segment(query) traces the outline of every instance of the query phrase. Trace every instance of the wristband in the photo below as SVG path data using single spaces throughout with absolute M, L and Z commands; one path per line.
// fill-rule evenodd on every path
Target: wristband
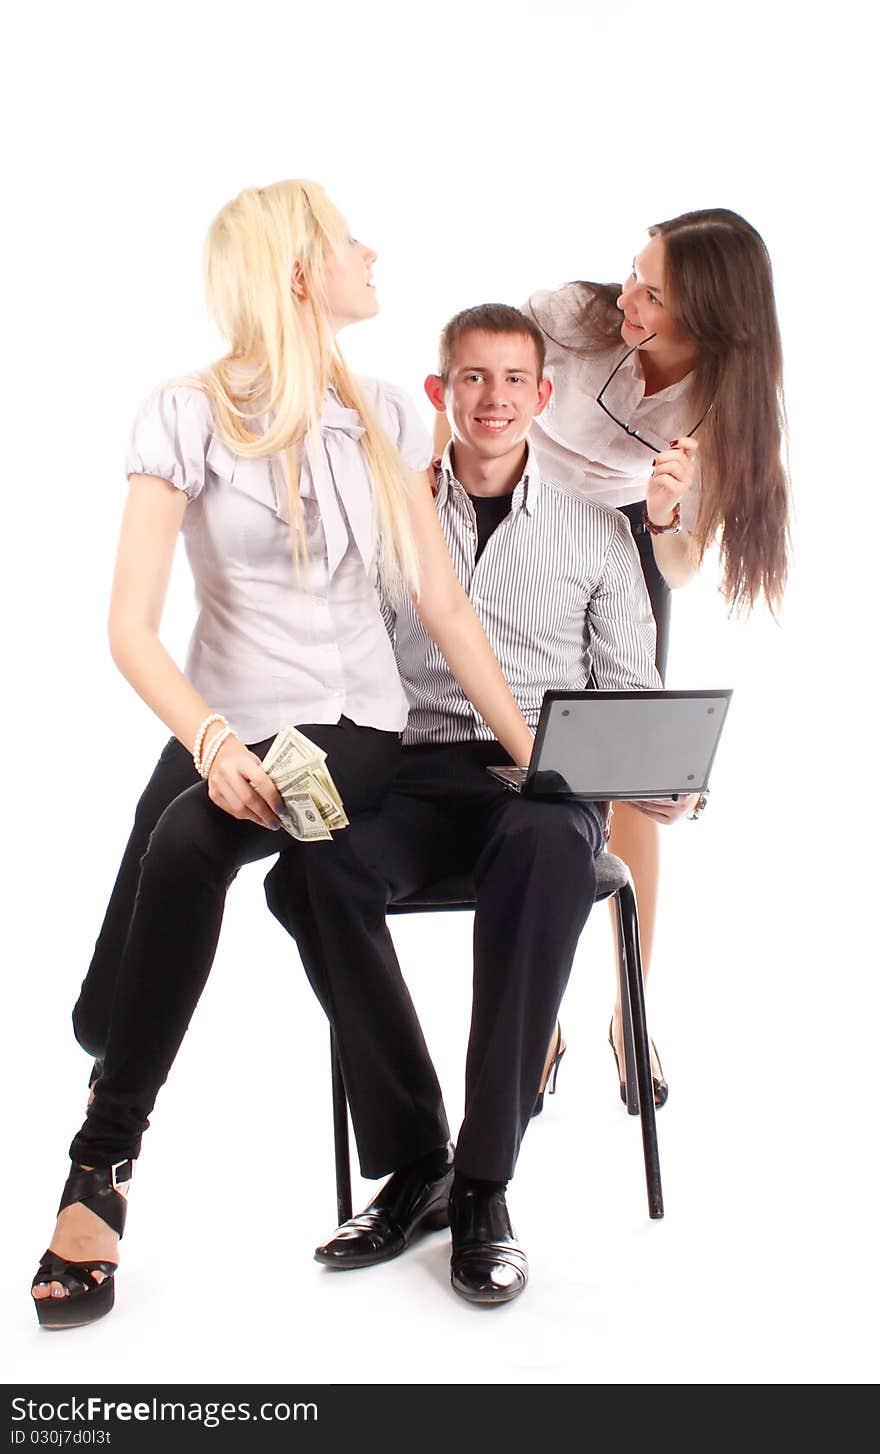
M 648 533 L 655 536 L 670 533 L 679 533 L 681 529 L 681 514 L 680 503 L 676 502 L 673 512 L 673 518 L 670 524 L 661 526 L 653 523 L 648 515 L 647 502 L 643 506 L 642 516 L 644 526 Z

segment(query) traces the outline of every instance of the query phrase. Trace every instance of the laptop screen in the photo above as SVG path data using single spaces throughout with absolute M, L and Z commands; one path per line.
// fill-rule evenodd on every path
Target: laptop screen
M 732 692 L 728 690 L 670 691 L 620 691 L 548 692 L 545 696 L 525 791 L 572 793 L 594 798 L 649 798 L 691 793 L 705 789 Z

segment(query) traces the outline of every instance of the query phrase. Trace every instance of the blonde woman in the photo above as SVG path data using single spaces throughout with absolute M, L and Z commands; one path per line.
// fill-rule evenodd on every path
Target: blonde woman
M 72 1162 L 53 1237 L 32 1284 L 40 1324 L 56 1328 L 86 1324 L 110 1310 L 130 1177 L 156 1095 L 167 1076 L 213 962 L 228 885 L 241 865 L 278 852 L 291 856 L 320 850 L 278 831 L 280 799 L 260 760 L 280 727 L 292 722 L 322 747 L 350 818 L 379 801 L 395 768 L 407 708 L 374 589 L 378 578 L 391 591 L 403 583 L 468 696 L 516 762 L 528 761 L 532 739 L 451 564 L 433 506 L 428 473 L 432 447 L 409 398 L 392 385 L 352 378 L 335 343 L 339 330 L 378 311 L 371 273 L 376 254 L 350 236 L 343 217 L 314 182 L 288 181 L 242 193 L 218 213 L 207 238 L 205 264 L 208 305 L 230 347 L 224 357 L 194 378 L 156 392 L 137 416 L 128 454 L 129 493 L 123 519 L 110 612 L 111 651 L 123 675 L 173 733 L 144 795 L 73 1019 L 78 1040 L 96 1059 L 88 1116 L 69 1148 Z M 160 619 L 177 536 L 183 532 L 200 610 L 182 673 L 160 643 Z M 429 1142 L 400 1148 L 402 1162 L 438 1153 L 449 1137 L 438 1086 L 425 1088 L 436 1110 Z

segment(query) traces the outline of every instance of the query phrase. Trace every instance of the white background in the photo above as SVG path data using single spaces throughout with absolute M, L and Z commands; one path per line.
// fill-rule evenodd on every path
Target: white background
M 153 0 L 150 5 L 20 6 L 6 28 L 4 243 L 4 1010 L 0 1060 L 6 1131 L 0 1348 L 8 1381 L 855 1382 L 875 1379 L 876 1015 L 872 856 L 876 768 L 874 578 L 878 430 L 873 383 L 877 290 L 869 107 L 874 51 L 863 4 L 533 3 L 412 5 L 338 1 L 330 8 Z M 620 1105 L 606 1036 L 613 977 L 606 911 L 599 909 L 583 937 L 562 1014 L 569 1045 L 556 1096 L 530 1131 L 508 1201 L 533 1267 L 528 1293 L 505 1310 L 471 1310 L 449 1291 L 446 1235 L 430 1236 L 397 1263 L 344 1277 L 322 1272 L 309 1256 L 334 1223 L 326 1027 L 287 939 L 263 907 L 260 866 L 243 872 L 232 891 L 216 968 L 144 1144 L 112 1318 L 58 1338 L 38 1332 L 26 1287 L 49 1234 L 89 1068 L 68 1026 L 138 794 L 167 735 L 114 670 L 104 641 L 108 591 L 124 490 L 121 457 L 134 408 L 159 380 L 203 363 L 220 351 L 203 315 L 200 244 L 213 213 L 242 187 L 297 175 L 319 179 L 379 256 L 380 318 L 342 337 L 352 363 L 419 392 L 443 321 L 457 308 L 582 278 L 620 278 L 649 223 L 698 206 L 731 206 L 759 227 L 773 256 L 784 342 L 796 514 L 795 566 L 783 621 L 728 622 L 709 562 L 701 582 L 676 596 L 669 685 L 735 688 L 706 818 L 664 837 L 664 890 L 649 1011 L 672 1091 L 658 1122 L 667 1211 L 664 1223 L 647 1220 L 638 1129 Z M 468 1012 L 468 918 L 404 922 L 395 933 L 457 1125 Z M 182 655 L 192 620 L 191 588 L 182 561 L 168 601 L 165 640 Z

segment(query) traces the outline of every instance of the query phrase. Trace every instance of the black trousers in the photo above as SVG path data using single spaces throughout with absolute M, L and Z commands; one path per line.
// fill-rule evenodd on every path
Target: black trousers
M 379 1177 L 442 1144 L 448 1135 L 437 1081 L 384 918 L 387 902 L 445 876 L 471 873 L 475 890 L 473 1005 L 467 1058 L 465 1115 L 457 1140 L 456 1167 L 468 1177 L 509 1180 L 533 1108 L 548 1045 L 579 937 L 595 897 L 594 857 L 604 841 L 599 811 L 594 804 L 529 800 L 513 794 L 486 773 L 485 765 L 508 760 L 496 742 L 404 748 L 394 787 L 377 812 L 366 815 L 332 843 L 316 843 L 298 862 L 293 875 L 282 858 L 265 880 L 270 909 L 297 939 L 304 966 L 334 1026 L 364 1176 Z
M 139 803 L 134 824 L 91 963 L 73 1014 L 75 1034 L 84 1048 L 104 1062 L 85 1123 L 71 1145 L 71 1158 L 98 1167 L 137 1155 L 157 1093 L 167 1077 L 213 963 L 228 888 L 242 865 L 278 853 L 295 875 L 295 864 L 317 846 L 297 842 L 284 832 L 237 820 L 212 803 L 186 749 L 173 738 L 167 745 Z M 304 724 L 301 729 L 328 753 L 327 763 L 351 819 L 377 803 L 391 782 L 400 752 L 399 734 L 357 726 L 343 717 L 337 724 Z M 272 738 L 251 749 L 262 757 Z

